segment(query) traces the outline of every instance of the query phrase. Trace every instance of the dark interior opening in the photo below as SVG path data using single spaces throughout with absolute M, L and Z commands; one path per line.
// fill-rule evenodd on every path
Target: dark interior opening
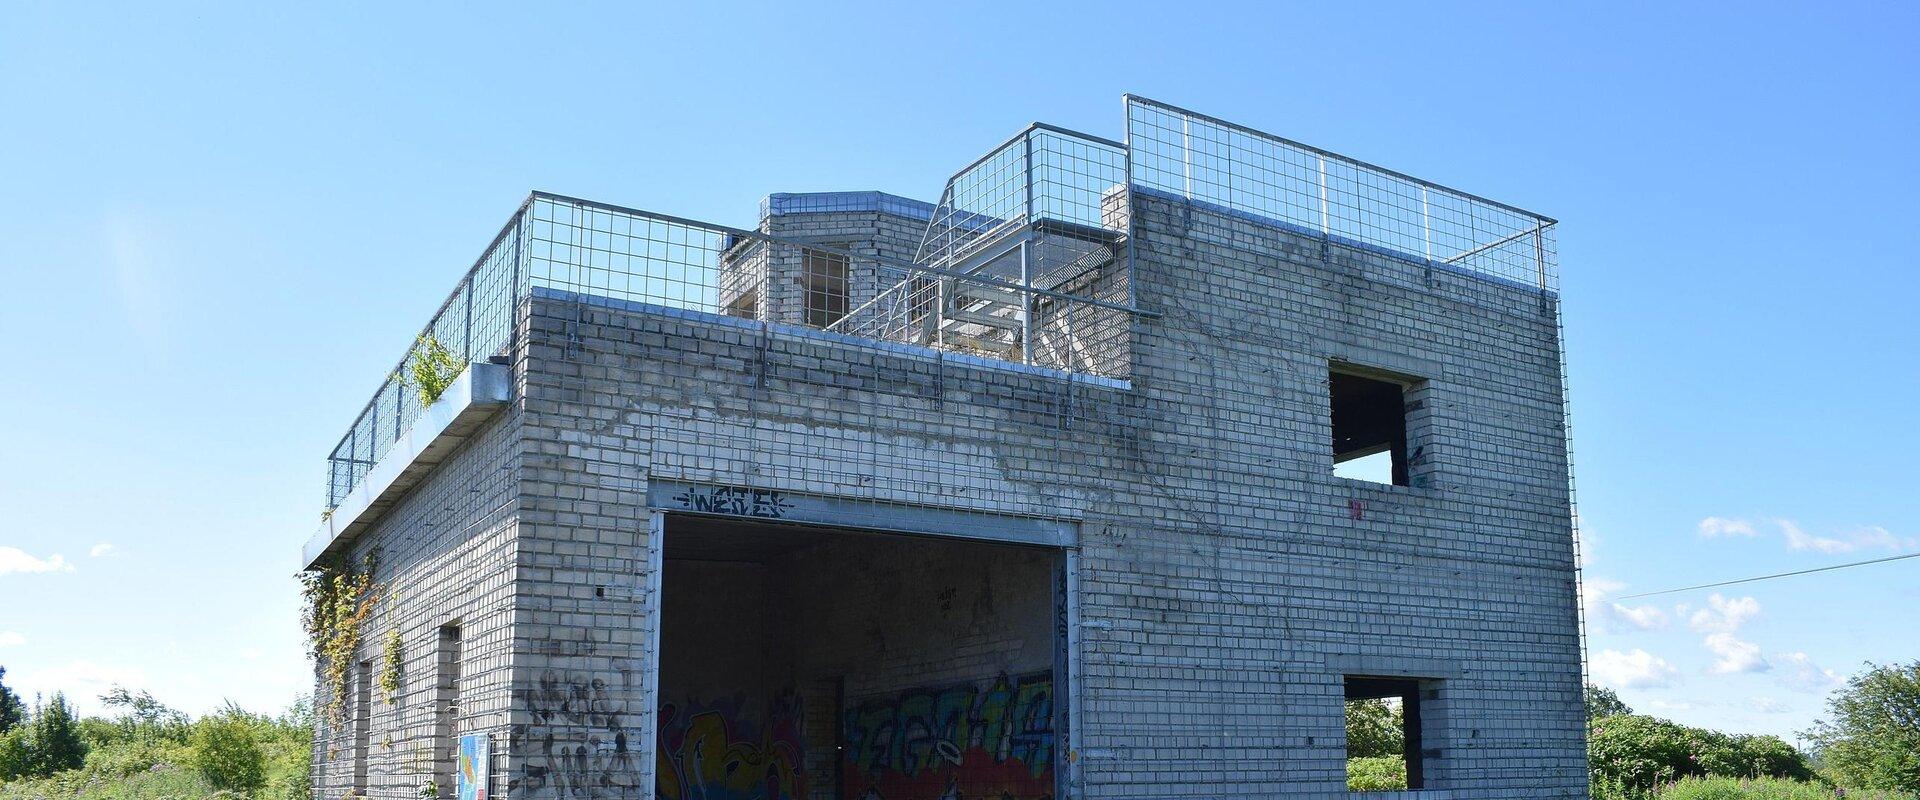
M 1409 484 L 1405 387 L 1402 383 L 1331 370 L 1330 375 L 1334 464 L 1338 473 L 1353 477 L 1404 486 Z M 1385 459 L 1384 469 L 1349 471 L 1340 466 L 1368 458 Z
M 670 800 L 719 797 L 776 800 L 850 800 L 953 797 L 1034 800 L 1055 797 L 1057 620 L 1059 551 L 1048 548 L 675 515 L 667 521 L 662 578 L 657 795 Z

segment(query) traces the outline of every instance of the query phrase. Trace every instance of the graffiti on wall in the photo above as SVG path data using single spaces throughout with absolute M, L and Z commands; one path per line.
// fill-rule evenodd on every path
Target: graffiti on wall
M 847 711 L 844 719 L 842 800 L 1049 800 L 1054 794 L 1053 674 L 1048 670 L 1009 678 L 1005 674 L 991 681 L 909 691 L 897 696 L 867 700 Z
M 628 698 L 638 700 L 637 675 L 629 668 L 617 668 L 618 677 L 610 682 L 600 673 L 544 671 L 534 688 L 515 692 L 531 723 L 513 727 L 510 739 L 511 751 L 524 755 L 523 764 L 509 782 L 509 796 L 562 798 L 572 800 L 608 797 L 630 797 L 642 785 L 641 736 L 645 729 L 630 727 L 644 722 L 641 715 L 629 714 Z
M 775 519 L 783 519 L 794 506 L 784 492 L 746 487 L 716 486 L 694 486 L 673 497 L 682 508 L 700 512 Z
M 680 702 L 662 704 L 656 764 L 657 796 L 662 800 L 802 800 L 806 797 L 801 719 L 802 709 L 798 695 L 789 690 L 780 693 L 769 702 L 764 724 L 742 697 L 712 703 Z

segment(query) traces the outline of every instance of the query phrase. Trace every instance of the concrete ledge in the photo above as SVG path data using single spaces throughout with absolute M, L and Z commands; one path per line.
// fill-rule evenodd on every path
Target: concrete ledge
M 433 404 L 421 412 L 385 455 L 335 508 L 302 549 L 302 569 L 310 568 L 321 559 L 340 552 L 384 514 L 393 504 L 471 435 L 487 419 L 509 402 L 512 384 L 510 366 L 474 361 Z

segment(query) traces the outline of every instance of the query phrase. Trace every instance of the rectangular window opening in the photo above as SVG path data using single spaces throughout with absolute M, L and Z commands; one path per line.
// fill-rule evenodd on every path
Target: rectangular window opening
M 804 297 L 804 322 L 809 326 L 826 328 L 847 315 L 849 294 L 848 259 L 844 255 L 806 248 L 803 254 L 803 272 L 801 280 Z
M 447 625 L 440 628 L 436 646 L 436 671 L 434 709 L 434 742 L 433 747 L 434 777 L 439 797 L 451 796 L 456 779 L 458 721 L 460 712 L 460 691 L 462 656 L 461 643 L 461 628 L 457 625 Z
M 1416 790 L 1424 787 L 1423 743 L 1421 734 L 1422 682 L 1416 679 L 1346 676 L 1344 680 L 1345 702 L 1347 785 L 1349 790 L 1365 792 Z
M 750 289 L 741 292 L 727 303 L 725 312 L 727 316 L 749 319 L 759 319 L 758 291 Z
M 368 764 L 371 739 L 372 661 L 363 661 L 357 664 L 353 702 L 352 782 L 352 793 L 356 796 L 363 797 L 367 795 L 368 783 Z
M 1331 369 L 1329 383 L 1334 471 L 1336 476 L 1399 486 L 1411 486 L 1409 470 L 1406 383 Z

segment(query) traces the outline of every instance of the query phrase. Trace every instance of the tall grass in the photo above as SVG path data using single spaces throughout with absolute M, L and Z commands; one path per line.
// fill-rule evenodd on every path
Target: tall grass
M 1854 789 L 1842 791 L 1824 783 L 1772 778 L 1689 777 L 1648 790 L 1642 790 L 1598 779 L 1592 786 L 1590 795 L 1593 800 L 1837 800 L 1920 800 L 1920 796 L 1895 791 Z

